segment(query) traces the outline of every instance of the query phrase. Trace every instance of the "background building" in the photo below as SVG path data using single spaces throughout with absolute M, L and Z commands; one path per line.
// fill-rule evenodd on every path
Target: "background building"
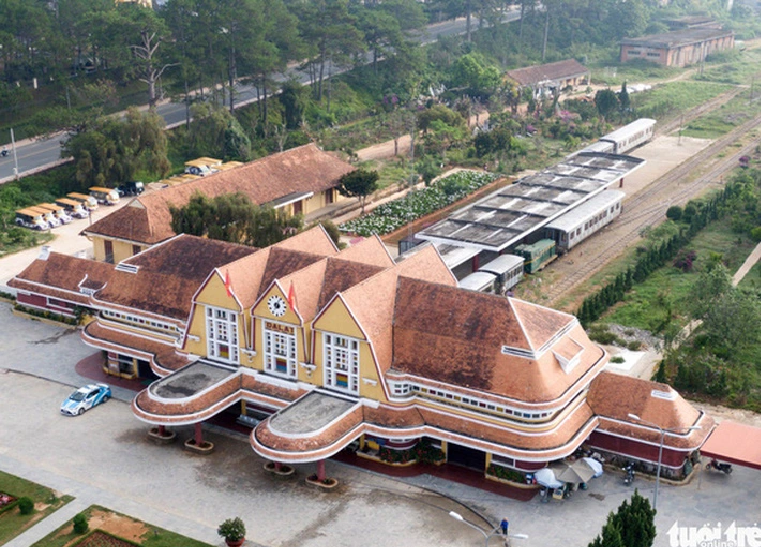
M 734 48 L 734 33 L 730 31 L 710 28 L 689 28 L 683 30 L 634 38 L 625 38 L 620 43 L 620 62 L 626 62 L 633 59 L 643 59 L 667 66 L 675 66 L 682 67 L 703 61 L 709 54 Z
M 507 72 L 507 79 L 513 81 L 519 88 L 530 88 L 536 97 L 558 93 L 566 88 L 589 84 L 591 71 L 574 59 L 570 59 L 557 62 L 511 70 Z

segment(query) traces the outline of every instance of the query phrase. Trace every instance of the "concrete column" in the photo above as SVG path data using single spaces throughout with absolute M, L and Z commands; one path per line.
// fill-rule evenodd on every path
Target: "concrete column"
M 325 460 L 326 459 L 322 459 L 317 461 L 317 480 L 321 482 L 325 480 L 326 479 Z
M 201 446 L 203 445 L 202 424 L 202 422 L 197 422 L 194 427 L 195 429 L 194 438 L 196 446 L 200 447 Z

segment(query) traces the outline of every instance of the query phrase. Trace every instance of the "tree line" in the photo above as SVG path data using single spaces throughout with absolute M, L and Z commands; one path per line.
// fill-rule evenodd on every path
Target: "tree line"
M 680 211 L 678 215 L 673 207 L 668 209 L 669 217 L 679 219 L 687 226 L 682 226 L 678 233 L 644 251 L 634 264 L 618 274 L 613 282 L 608 284 L 594 294 L 586 298 L 575 314 L 585 328 L 601 317 L 608 309 L 624 299 L 625 294 L 637 283 L 642 283 L 651 273 L 665 265 L 668 261 L 680 257 L 676 266 L 684 270 L 686 266 L 684 261 L 688 260 L 691 267 L 689 256 L 679 257 L 680 251 L 704 228 L 712 221 L 720 218 L 732 210 L 726 204 L 740 199 L 746 186 L 744 183 L 734 181 L 729 183 L 698 211 L 695 205 L 689 204 L 689 214 L 685 214 Z

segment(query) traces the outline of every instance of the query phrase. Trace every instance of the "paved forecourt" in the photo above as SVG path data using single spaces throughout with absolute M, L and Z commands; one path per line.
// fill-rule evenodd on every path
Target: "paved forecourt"
M 599 531 L 608 514 L 634 491 L 623 485 L 619 474 L 609 473 L 591 482 L 589 490 L 577 492 L 571 500 L 541 504 L 537 498 L 525 503 L 430 476 L 398 480 L 328 461 L 328 473 L 342 482 L 337 491 L 325 494 L 305 486 L 303 478 L 314 471 L 311 465 L 297 466 L 298 477 L 278 479 L 263 470 L 264 461 L 253 453 L 246 437 L 224 434 L 213 428 L 206 436 L 218 446 L 215 453 L 205 458 L 184 452 L 179 443 L 165 447 L 152 445 L 146 438 L 147 426 L 134 418 L 128 403 L 131 392 L 115 389 L 116 399 L 77 418 L 60 416 L 59 405 L 75 385 L 88 382 L 74 373 L 74 363 L 93 352 L 69 331 L 12 316 L 7 305 L 0 305 L 0 319 L 5 327 L 0 335 L 0 469 L 48 485 L 88 503 L 98 503 L 214 545 L 221 543 L 214 530 L 227 517 L 240 515 L 247 524 L 249 539 L 261 545 L 303 547 L 356 546 L 361 538 L 375 546 L 482 545 L 482 536 L 447 515 L 453 510 L 480 524 L 470 506 L 496 523 L 503 517 L 509 518 L 512 532 L 529 534 L 529 540 L 514 540 L 511 545 L 587 545 Z M 736 467 L 732 476 L 701 470 L 691 484 L 681 487 L 660 485 L 657 546 L 670 545 L 665 533 L 678 520 L 680 526 L 727 525 L 733 521 L 745 526 L 760 522 L 761 473 Z M 644 495 L 651 496 L 654 483 L 638 477 L 634 484 Z M 191 438 L 192 428 L 179 429 L 180 438 Z M 43 528 L 24 537 L 42 537 Z M 8 369 L 22 370 L 31 374 L 16 374 Z

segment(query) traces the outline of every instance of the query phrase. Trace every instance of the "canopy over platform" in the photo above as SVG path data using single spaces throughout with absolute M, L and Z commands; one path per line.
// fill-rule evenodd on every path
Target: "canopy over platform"
M 701 455 L 745 467 L 761 470 L 761 428 L 724 420 L 716 427 L 701 449 Z

